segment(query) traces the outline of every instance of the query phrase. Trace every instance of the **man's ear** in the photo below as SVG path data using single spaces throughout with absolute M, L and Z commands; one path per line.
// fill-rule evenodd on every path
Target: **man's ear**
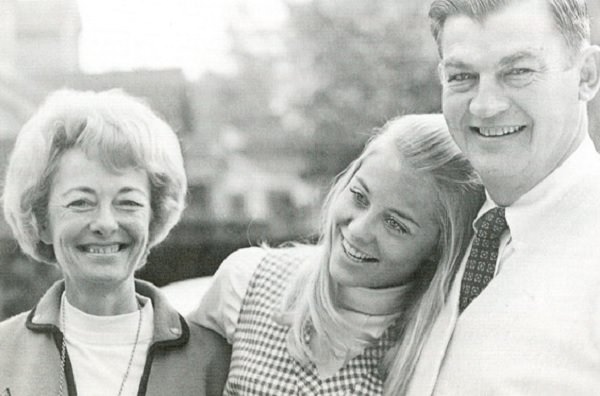
M 579 99 L 583 101 L 587 102 L 593 99 L 597 93 L 600 87 L 600 46 L 592 45 L 583 50 L 580 60 L 581 64 L 580 69 Z
M 437 74 L 439 82 L 443 85 L 444 81 L 444 72 L 442 62 L 440 61 L 437 66 Z

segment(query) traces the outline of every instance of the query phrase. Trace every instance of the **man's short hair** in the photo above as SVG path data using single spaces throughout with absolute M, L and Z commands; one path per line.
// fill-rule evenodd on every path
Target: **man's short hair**
M 587 8 L 586 0 L 542 0 L 548 3 L 556 26 L 563 37 L 572 56 L 576 54 L 590 41 L 590 23 Z M 484 20 L 489 14 L 520 0 L 434 0 L 430 7 L 429 15 L 431 23 L 431 30 L 438 47 L 438 50 L 441 56 L 441 37 L 446 19 L 454 15 L 464 15 L 480 22 Z

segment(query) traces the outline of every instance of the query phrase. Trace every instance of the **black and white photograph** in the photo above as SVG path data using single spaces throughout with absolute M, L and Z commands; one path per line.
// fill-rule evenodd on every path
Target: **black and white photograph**
M 600 395 L 600 0 L 0 0 L 0 396 L 287 396 L 367 396 Z

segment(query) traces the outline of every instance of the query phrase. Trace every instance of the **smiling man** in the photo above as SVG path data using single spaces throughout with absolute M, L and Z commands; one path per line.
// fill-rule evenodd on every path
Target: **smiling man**
M 480 174 L 486 188 L 487 198 L 474 225 L 476 234 L 455 279 L 445 308 L 441 313 L 423 350 L 409 388 L 409 394 L 472 395 L 508 394 L 513 395 L 593 395 L 600 391 L 600 243 L 600 159 L 588 134 L 587 104 L 599 90 L 600 49 L 589 42 L 589 20 L 584 0 L 434 0 L 430 10 L 432 29 L 441 56 L 440 73 L 443 89 L 443 111 L 453 137 Z

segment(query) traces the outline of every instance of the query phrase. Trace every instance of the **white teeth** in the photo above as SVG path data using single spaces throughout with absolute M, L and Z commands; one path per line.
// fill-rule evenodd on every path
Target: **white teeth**
M 371 260 L 377 260 L 373 257 L 369 256 L 362 252 L 356 249 L 352 246 L 344 239 L 342 239 L 342 245 L 345 251 L 348 255 L 354 259 L 362 261 Z
M 480 134 L 487 137 L 496 136 L 502 136 L 511 134 L 519 131 L 524 127 L 520 126 L 505 126 L 503 127 L 482 127 L 476 128 Z
M 97 254 L 111 254 L 115 253 L 119 251 L 119 247 L 118 243 L 113 245 L 103 246 L 91 246 L 89 245 L 84 247 L 84 251 L 88 253 Z

